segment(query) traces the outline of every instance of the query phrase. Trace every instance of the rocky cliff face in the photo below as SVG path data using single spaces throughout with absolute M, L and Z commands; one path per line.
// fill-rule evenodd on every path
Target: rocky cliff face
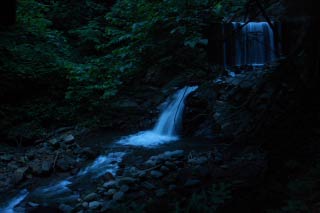
M 257 121 L 261 115 L 270 110 L 269 103 L 275 89 L 268 77 L 273 72 L 268 68 L 254 68 L 257 70 L 249 70 L 246 67 L 246 71 L 236 70 L 237 74 L 230 70 L 228 75 L 222 76 L 215 80 L 211 80 L 203 83 L 195 93 L 191 94 L 187 100 L 185 114 L 184 125 L 185 129 L 184 133 L 187 135 L 198 136 L 209 138 L 224 137 L 237 137 L 243 134 L 249 135 L 257 128 Z

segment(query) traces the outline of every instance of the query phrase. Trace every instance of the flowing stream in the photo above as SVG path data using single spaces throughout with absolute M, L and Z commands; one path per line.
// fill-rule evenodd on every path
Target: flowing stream
M 35 200 L 42 205 L 49 205 L 52 203 L 71 203 L 81 197 L 79 191 L 84 188 L 95 179 L 109 172 L 115 176 L 119 164 L 127 153 L 123 151 L 124 152 L 113 152 L 97 157 L 95 161 L 80 171 L 75 175 L 62 180 L 56 181 L 48 185 L 39 187 L 31 192 L 25 189 L 21 190 L 18 194 L 3 205 L 0 209 L 0 213 L 7 213 L 24 212 L 24 208 L 18 210 L 15 208 L 25 200 Z M 189 94 L 197 89 L 197 85 L 190 87 L 185 87 L 179 90 L 164 103 L 164 109 L 153 129 L 124 137 L 117 141 L 116 144 L 127 145 L 140 146 L 149 148 L 153 148 L 157 146 L 171 141 L 175 141 L 179 139 L 178 132 L 181 127 L 181 124 L 184 107 L 185 106 L 184 101 Z

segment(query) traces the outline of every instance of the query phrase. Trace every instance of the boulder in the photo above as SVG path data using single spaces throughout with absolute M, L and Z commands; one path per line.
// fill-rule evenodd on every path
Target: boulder
M 118 182 L 113 180 L 111 181 L 105 182 L 103 185 L 103 187 L 107 189 L 114 188 L 118 186 Z
M 163 175 L 163 173 L 159 171 L 155 170 L 152 170 L 150 173 L 151 177 L 156 178 L 157 178 L 157 179 L 162 177 Z
M 186 187 L 191 187 L 195 186 L 200 185 L 201 181 L 196 179 L 190 179 L 186 181 L 184 185 Z
M 14 172 L 13 177 L 13 183 L 18 183 L 22 181 L 25 177 L 27 172 L 29 169 L 29 167 L 22 167 L 20 168 L 19 168 Z
M 90 208 L 88 209 L 95 210 L 96 210 L 102 207 L 102 203 L 98 201 L 93 201 L 91 202 L 90 202 L 88 207 Z
M 98 198 L 98 194 L 96 193 L 91 193 L 87 195 L 82 199 L 85 201 L 89 202 L 97 199 Z
M 124 192 L 120 191 L 118 192 L 117 192 L 113 195 L 113 199 L 114 201 L 118 201 L 122 200 L 124 196 Z
M 119 186 L 120 185 L 130 185 L 134 184 L 137 180 L 135 178 L 127 177 L 122 177 L 118 179 Z
M 70 135 L 65 135 L 67 136 L 63 137 L 63 142 L 65 142 L 67 144 L 72 143 L 75 139 L 75 138 L 72 134 L 68 134 Z

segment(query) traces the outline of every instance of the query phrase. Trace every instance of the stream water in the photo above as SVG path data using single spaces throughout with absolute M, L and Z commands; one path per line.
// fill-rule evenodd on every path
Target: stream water
M 22 203 L 28 201 L 35 201 L 45 206 L 54 203 L 72 203 L 80 197 L 80 193 L 86 190 L 94 180 L 109 172 L 115 175 L 120 163 L 126 155 L 129 155 L 136 160 L 138 152 L 145 149 L 158 150 L 154 148 L 169 150 L 168 149 L 181 148 L 184 143 L 180 139 L 178 135 L 179 130 L 181 127 L 182 116 L 184 108 L 184 101 L 189 94 L 198 88 L 194 86 L 192 87 L 186 87 L 179 90 L 163 104 L 164 109 L 161 113 L 158 120 L 153 129 L 140 132 L 136 134 L 123 137 L 117 140 L 101 140 L 104 144 L 102 149 L 110 150 L 106 154 L 98 156 L 94 161 L 86 167 L 82 169 L 75 175 L 63 179 L 51 181 L 44 185 L 38 187 L 30 192 L 28 190 L 24 189 L 17 193 L 17 195 L 7 201 L 0 208 L 0 212 L 3 213 L 24 212 L 24 208 L 15 208 L 18 206 L 22 206 Z M 147 152 L 149 155 L 154 152 Z M 176 144 L 176 145 L 170 146 L 170 144 Z M 174 141 L 176 143 L 168 143 Z

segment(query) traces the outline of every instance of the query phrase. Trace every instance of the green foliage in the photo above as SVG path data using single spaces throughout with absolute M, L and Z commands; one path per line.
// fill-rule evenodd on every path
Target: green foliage
M 174 77 L 183 74 L 188 79 L 203 76 L 204 70 L 208 70 L 206 51 L 208 41 L 204 34 L 204 30 L 210 22 L 222 20 L 223 5 L 213 0 L 200 1 L 194 0 L 185 1 L 177 0 L 158 1 L 140 0 L 118 0 L 110 10 L 109 3 L 92 0 L 64 1 L 22 0 L 18 2 L 17 18 L 18 24 L 14 27 L 0 32 L 0 75 L 3 80 L 0 86 L 0 96 L 5 103 L 0 105 L 1 127 L 1 134 L 8 135 L 9 129 L 11 137 L 32 129 L 35 135 L 60 122 L 77 122 L 81 120 L 92 125 L 100 120 L 109 121 L 101 118 L 108 110 L 108 106 L 116 97 L 120 89 L 129 82 L 137 80 L 142 76 L 163 74 L 169 80 Z M 37 111 L 32 109 L 43 108 Z

